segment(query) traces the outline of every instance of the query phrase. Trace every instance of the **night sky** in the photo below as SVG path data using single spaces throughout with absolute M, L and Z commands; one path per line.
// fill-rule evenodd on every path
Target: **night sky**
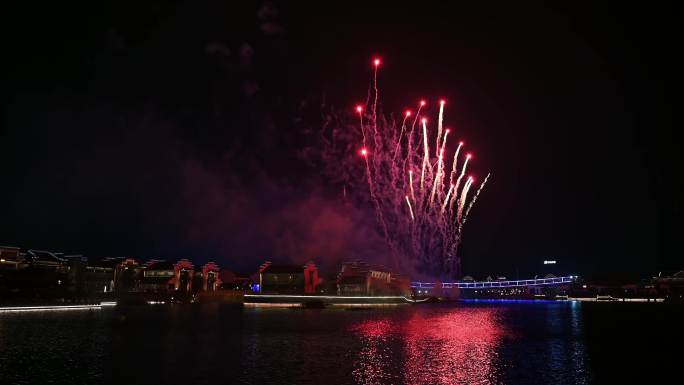
M 188 258 L 198 263 L 213 260 L 227 267 L 251 273 L 265 259 L 301 262 L 311 258 L 326 266 L 355 256 L 373 260 L 383 251 L 372 234 L 372 213 L 342 209 L 326 180 L 299 155 L 306 141 L 303 128 L 318 125 L 323 107 L 349 111 L 365 97 L 371 74 L 370 59 L 377 54 L 384 59 L 379 77 L 383 112 L 398 112 L 424 98 L 433 103 L 444 96 L 448 102 L 446 120 L 475 156 L 472 171 L 483 176 L 490 170 L 493 177 L 472 211 L 461 250 L 464 273 L 521 275 L 533 272 L 543 259 L 557 259 L 568 272 L 597 277 L 638 277 L 684 267 L 681 249 L 681 114 L 674 114 L 681 97 L 680 20 L 673 7 L 624 5 L 572 9 L 540 4 L 502 7 L 418 2 L 338 2 L 334 4 L 212 1 L 158 2 L 102 2 L 85 6 L 58 2 L 48 6 L 32 4 L 3 11 L 2 122 L 0 128 L 0 244 L 84 254 L 89 257 Z

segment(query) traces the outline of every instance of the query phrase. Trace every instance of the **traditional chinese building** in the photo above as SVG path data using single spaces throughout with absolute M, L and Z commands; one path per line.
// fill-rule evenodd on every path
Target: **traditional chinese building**
M 86 291 L 90 293 L 97 292 L 110 292 L 114 291 L 117 265 L 120 260 L 113 258 L 105 258 L 103 259 L 90 261 L 86 259 L 86 262 L 84 270 L 84 287 Z
M 68 269 L 68 264 L 66 259 L 60 257 L 60 253 L 56 253 L 43 250 L 28 250 L 26 257 L 28 262 L 31 267 L 66 273 Z
M 398 295 L 404 292 L 410 292 L 407 279 L 397 276 L 384 267 L 374 267 L 360 260 L 344 263 L 339 272 L 337 278 L 338 295 Z
M 12 269 L 16 270 L 26 265 L 25 260 L 25 254 L 21 252 L 21 249 L 17 247 L 0 246 L 0 269 Z
M 118 293 L 125 293 L 137 291 L 142 281 L 144 268 L 138 264 L 138 262 L 131 258 L 122 258 L 116 265 L 114 273 L 114 290 Z
M 174 290 L 182 292 L 190 293 L 192 291 L 192 287 L 195 270 L 194 271 L 194 266 L 188 259 L 182 259 L 175 264 L 174 265 L 174 274 L 173 278 L 169 283 L 174 285 Z
M 261 293 L 282 294 L 315 294 L 321 282 L 318 273 L 318 268 L 313 262 L 309 262 L 303 266 L 299 265 L 275 265 L 268 261 L 260 266 L 259 273 L 259 285 Z
M 147 263 L 143 271 L 143 276 L 140 284 L 140 288 L 142 292 L 163 293 L 175 290 L 175 285 L 172 281 L 175 275 L 174 264 L 165 261 L 153 260 Z
M 201 291 L 216 291 L 221 287 L 220 270 L 219 266 L 213 262 L 209 262 L 202 267 L 201 274 L 202 279 L 201 284 Z
M 221 280 L 221 289 L 241 291 L 245 292 L 251 291 L 254 280 L 249 275 L 236 273 L 228 269 L 220 269 L 219 279 Z M 258 285 L 258 276 L 256 281 Z

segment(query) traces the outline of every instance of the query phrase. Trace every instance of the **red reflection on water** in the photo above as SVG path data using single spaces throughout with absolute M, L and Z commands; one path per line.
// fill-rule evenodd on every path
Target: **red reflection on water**
M 417 314 L 408 321 L 404 338 L 407 356 L 404 367 L 405 383 L 416 384 L 430 383 L 435 384 L 488 383 L 496 381 L 493 363 L 496 356 L 496 345 L 504 333 L 497 321 L 497 309 L 470 309 L 453 309 L 447 312 L 427 315 Z
M 368 320 L 353 326 L 351 330 L 357 333 L 362 337 L 362 347 L 356 357 L 355 367 L 352 373 L 358 384 L 372 384 L 393 383 L 392 378 L 394 377 L 390 369 L 392 364 L 391 347 L 386 343 L 393 326 L 389 320 L 385 319 L 380 320 Z
M 498 309 L 452 309 L 417 310 L 410 318 L 398 320 L 368 320 L 356 325 L 353 329 L 362 339 L 363 346 L 358 355 L 358 360 L 354 374 L 356 381 L 365 384 L 395 383 L 400 382 L 410 384 L 443 384 L 488 383 L 497 382 L 494 361 L 496 357 L 496 347 L 504 333 L 498 321 Z

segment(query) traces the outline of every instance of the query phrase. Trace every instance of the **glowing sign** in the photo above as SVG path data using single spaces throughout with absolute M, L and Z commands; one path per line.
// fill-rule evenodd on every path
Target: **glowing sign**
M 554 260 L 544 260 L 544 265 L 552 264 L 556 264 L 556 261 Z

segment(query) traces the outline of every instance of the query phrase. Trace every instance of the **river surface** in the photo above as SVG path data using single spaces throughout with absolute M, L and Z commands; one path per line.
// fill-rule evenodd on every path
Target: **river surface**
M 0 384 L 436 384 L 571 384 L 633 382 L 640 380 L 648 383 L 681 376 L 683 349 L 684 307 L 665 304 L 485 301 L 444 304 L 409 305 L 373 310 L 244 308 L 226 305 L 162 305 L 51 312 L 0 313 Z

